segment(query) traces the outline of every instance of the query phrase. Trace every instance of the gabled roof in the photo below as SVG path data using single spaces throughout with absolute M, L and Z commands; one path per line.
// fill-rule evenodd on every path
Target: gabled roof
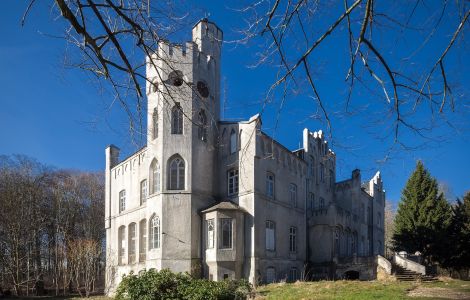
M 240 207 L 240 206 L 233 202 L 228 200 L 224 200 L 224 201 L 219 202 L 201 211 L 201 213 L 207 213 L 212 211 L 221 210 L 238 210 L 244 212 L 246 212 L 246 210 Z

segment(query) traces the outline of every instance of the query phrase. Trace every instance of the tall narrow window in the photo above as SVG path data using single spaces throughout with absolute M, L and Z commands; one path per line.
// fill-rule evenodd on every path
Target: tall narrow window
M 325 202 L 324 198 L 320 197 L 320 205 L 319 203 L 320 209 L 323 209 L 325 206 Z
M 209 219 L 206 221 L 207 231 L 207 248 L 210 249 L 214 247 L 214 234 L 215 228 L 214 219 Z
M 126 247 L 125 230 L 125 226 L 120 226 L 118 230 L 118 264 L 121 265 L 124 263 L 125 251 Z
M 152 138 L 155 139 L 158 137 L 158 111 L 156 107 L 153 112 L 152 119 Z
M 315 169 L 314 162 L 315 164 L 314 157 L 311 155 L 310 154 L 309 161 L 310 159 L 309 170 L 309 175 L 312 177 L 314 177 Z
M 182 109 L 179 104 L 176 104 L 172 109 L 172 115 L 171 113 L 172 118 L 171 127 L 171 133 L 174 134 L 182 134 L 183 132 L 183 113 Z
M 135 263 L 136 261 L 136 223 L 131 223 L 128 228 L 128 244 L 129 242 L 128 249 L 128 263 L 131 264 Z
M 157 160 L 155 159 L 151 162 L 150 169 L 150 179 L 151 183 L 150 190 L 152 194 L 159 192 L 160 192 L 161 173 L 160 166 Z
M 266 177 L 266 193 L 267 197 L 272 198 L 274 198 L 274 186 L 275 178 L 273 173 L 267 172 Z
M 141 181 L 140 186 L 140 201 L 141 205 L 145 203 L 146 203 L 148 195 L 147 180 L 145 179 Z
M 125 210 L 126 206 L 126 192 L 125 190 L 121 190 L 119 193 L 119 212 L 121 212 Z
M 295 252 L 297 251 L 296 234 L 296 227 L 290 227 L 289 234 L 289 251 L 291 252 Z
M 222 249 L 228 249 L 232 248 L 232 219 L 230 218 L 221 218 L 220 221 L 221 231 L 220 229 L 221 234 L 220 239 L 221 240 L 220 247 Z
M 381 214 L 379 211 L 377 214 L 377 226 L 380 227 L 381 225 Z
M 234 129 L 231 130 L 230 139 L 230 153 L 232 154 L 236 152 L 238 147 L 237 142 L 237 135 Z
M 322 162 L 320 165 L 320 178 L 321 182 L 324 182 L 324 165 Z
M 275 249 L 275 223 L 271 221 L 267 220 L 266 223 L 266 237 L 265 235 L 266 241 L 266 250 L 274 251 Z
M 340 250 L 339 230 L 337 227 L 334 232 L 334 248 L 333 246 L 334 252 L 334 256 L 339 256 Z
M 147 236 L 147 223 L 146 219 L 144 219 L 140 221 L 139 226 L 139 262 L 143 262 L 146 260 Z
M 184 161 L 181 157 L 177 156 L 173 158 L 172 158 L 169 163 L 169 189 L 172 190 L 184 190 L 185 186 L 185 165 Z
M 198 138 L 203 141 L 207 141 L 207 118 L 204 110 L 201 110 L 199 113 L 199 121 L 198 134 Z
M 228 194 L 229 196 L 233 195 L 238 194 L 239 188 L 239 178 L 238 169 L 233 169 L 228 172 Z
M 335 179 L 334 176 L 334 172 L 331 170 L 329 170 L 329 175 L 330 187 L 333 188 L 334 188 Z
M 309 205 L 310 209 L 314 210 L 315 208 L 315 200 L 314 193 L 310 192 L 309 195 Z
M 150 237 L 149 235 L 150 241 L 150 249 L 155 249 L 160 248 L 160 220 L 158 216 L 153 216 L 150 220 Z
M 297 207 L 297 186 L 295 184 L 291 183 L 289 186 L 290 201 L 292 206 L 295 207 Z

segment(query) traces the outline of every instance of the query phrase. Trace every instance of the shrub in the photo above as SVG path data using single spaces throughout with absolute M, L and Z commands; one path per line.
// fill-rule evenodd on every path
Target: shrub
M 117 289 L 116 296 L 116 300 L 135 300 L 133 299 L 146 300 L 175 299 L 196 300 L 214 300 L 245 299 L 252 292 L 252 286 L 247 280 L 228 280 L 219 282 L 211 281 L 204 279 L 194 279 L 187 274 L 174 273 L 167 269 L 159 271 L 152 269 L 147 271 L 143 271 L 136 275 L 132 273 L 124 277 Z

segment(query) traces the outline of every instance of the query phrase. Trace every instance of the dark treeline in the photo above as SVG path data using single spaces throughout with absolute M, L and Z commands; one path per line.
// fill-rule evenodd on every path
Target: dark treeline
M 68 293 L 72 290 L 87 294 L 102 284 L 104 261 L 104 181 L 103 174 L 55 169 L 44 165 L 28 157 L 17 155 L 13 156 L 0 156 L 0 287 L 4 292 L 9 291 L 17 295 L 50 293 L 58 295 Z

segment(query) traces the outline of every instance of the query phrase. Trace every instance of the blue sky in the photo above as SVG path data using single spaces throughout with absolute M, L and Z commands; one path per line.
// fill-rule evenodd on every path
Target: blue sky
M 133 152 L 141 146 L 132 142 L 127 130 L 128 126 L 127 120 L 119 106 L 109 106 L 111 95 L 99 89 L 89 75 L 81 71 L 64 67 L 64 57 L 74 49 L 62 40 L 52 36 L 61 34 L 64 25 L 47 4 L 53 1 L 40 1 L 32 10 L 24 27 L 19 24 L 26 7 L 26 1 L 7 0 L 0 12 L 0 110 L 0 154 L 25 154 L 55 167 L 97 171 L 104 169 L 104 148 L 111 143 L 121 147 L 124 156 Z M 337 155 L 337 180 L 348 178 L 354 168 L 362 169 L 363 179 L 371 178 L 378 169 L 382 172 L 388 199 L 395 202 L 399 199 L 401 190 L 419 158 L 437 179 L 448 186 L 454 196 L 460 196 L 470 188 L 470 150 L 469 117 L 467 104 L 467 111 L 453 113 L 448 116 L 458 123 L 458 130 L 445 130 L 437 129 L 434 135 L 445 136 L 444 141 L 411 151 L 393 151 L 383 164 L 382 159 L 387 156 L 390 142 L 379 138 L 371 120 L 382 118 L 380 110 L 342 118 L 333 116 L 333 128 L 335 139 L 333 149 Z M 248 68 L 256 59 L 256 45 L 236 46 L 226 43 L 223 48 L 222 75 L 226 92 L 225 118 L 236 119 L 247 119 L 261 110 L 261 102 L 273 78 L 273 67 Z M 283 109 L 276 129 L 274 131 L 279 104 L 276 100 L 263 111 L 263 129 L 289 148 L 297 149 L 301 141 L 302 128 L 308 127 L 312 130 L 325 129 L 323 123 L 310 117 L 317 110 L 309 97 L 299 95 L 288 99 Z M 330 108 L 337 110 L 335 104 L 344 100 L 344 76 L 339 81 L 334 70 L 343 66 L 348 58 L 341 58 L 341 46 L 335 48 L 331 45 L 319 50 L 314 63 L 318 71 L 320 90 L 324 98 L 330 100 Z M 241 17 L 218 1 L 204 1 L 189 5 L 202 13 L 206 12 L 223 30 L 227 39 L 236 38 L 235 30 L 244 24 Z M 468 103 L 468 87 L 470 82 L 469 58 L 460 56 L 448 62 L 455 66 L 452 71 L 460 98 Z M 358 105 L 352 108 L 360 109 L 362 104 L 370 100 L 372 96 L 363 90 L 352 95 Z M 419 46 L 413 37 L 404 42 L 412 49 Z M 450 32 L 455 24 L 445 24 L 443 31 Z M 417 136 L 404 134 L 404 140 L 414 141 Z M 424 60 L 429 53 L 423 53 L 418 60 Z M 331 66 L 331 57 L 339 59 Z M 424 111 L 418 117 L 427 118 Z

